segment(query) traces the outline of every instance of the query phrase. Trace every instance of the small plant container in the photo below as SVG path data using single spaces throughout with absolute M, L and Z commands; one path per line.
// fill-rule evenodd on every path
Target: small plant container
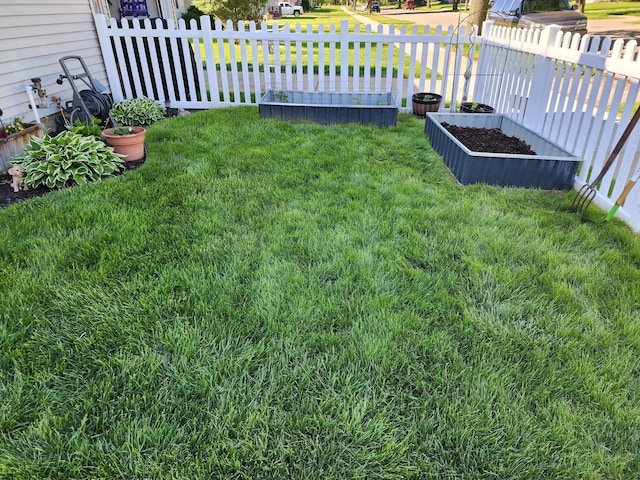
M 476 113 L 489 114 L 493 114 L 495 111 L 493 107 L 485 104 L 480 103 L 468 102 L 462 102 L 460 108 L 461 112 L 466 113 Z
M 427 113 L 425 120 L 425 133 L 429 139 L 433 148 L 443 159 L 445 164 L 461 184 L 471 184 L 482 183 L 500 186 L 544 189 L 545 190 L 567 190 L 572 188 L 575 174 L 580 163 L 580 159 L 516 122 L 502 115 L 488 114 L 481 115 L 459 113 L 447 114 Z M 524 155 L 477 152 L 468 149 L 443 127 L 442 123 L 464 127 L 487 128 L 498 128 L 506 135 L 516 137 L 530 145 L 537 155 Z
M 275 119 L 289 121 L 309 121 L 327 125 L 346 123 L 373 124 L 384 127 L 397 125 L 398 105 L 392 93 L 360 93 L 338 92 L 313 92 L 282 90 L 267 90 L 259 102 L 259 113 L 261 119 Z
M 420 92 L 412 95 L 412 109 L 413 115 L 424 118 L 427 112 L 438 112 L 441 102 L 442 96 L 434 93 Z
M 43 139 L 45 132 L 44 125 L 32 123 L 34 124 L 25 124 L 25 129 L 19 132 L 10 135 L 5 139 L 0 139 L 0 172 L 5 172 L 11 167 L 11 159 L 15 156 L 24 152 L 26 147 L 29 142 L 30 136 L 36 136 Z

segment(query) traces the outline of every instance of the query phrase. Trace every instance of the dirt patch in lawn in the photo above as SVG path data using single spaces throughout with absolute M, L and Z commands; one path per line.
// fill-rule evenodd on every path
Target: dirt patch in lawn
M 441 125 L 470 150 L 476 152 L 492 153 L 511 154 L 536 155 L 529 145 L 517 137 L 504 134 L 500 129 L 492 128 L 462 127 L 448 124 L 443 122 Z
M 2 174 L 0 177 L 0 208 L 4 208 L 17 202 L 32 198 L 46 195 L 53 190 L 42 186 L 41 186 L 34 189 L 14 191 L 11 185 L 12 177 L 6 174 Z M 119 175 L 131 170 L 137 169 L 144 164 L 145 159 L 133 162 L 126 162 L 124 170 L 115 175 Z

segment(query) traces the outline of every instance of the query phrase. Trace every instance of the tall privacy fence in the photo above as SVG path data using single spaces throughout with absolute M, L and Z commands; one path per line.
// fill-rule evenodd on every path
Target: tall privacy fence
M 97 14 L 95 19 L 112 94 L 116 100 L 144 95 L 158 100 L 171 107 L 197 109 L 257 103 L 263 91 L 274 89 L 339 92 L 393 92 L 402 111 L 410 111 L 413 92 L 434 92 L 443 96 L 443 110 L 456 111 L 463 100 L 492 104 L 497 111 L 518 121 L 584 160 L 574 184 L 579 188 L 596 175 L 631 118 L 634 106 L 639 100 L 640 61 L 636 42 L 564 35 L 555 27 L 534 31 L 496 27 L 487 21 L 482 38 L 465 30 L 465 26 L 427 29 L 425 34 L 419 26 L 355 26 L 350 30 L 348 24 L 312 27 L 299 24 L 210 23 L 208 16 L 186 25 L 181 19 L 177 26 L 165 20 L 117 21 Z M 629 137 L 614 167 L 600 184 L 594 203 L 608 210 L 639 166 L 640 128 Z M 636 231 L 640 231 L 640 187 L 632 193 L 617 214 Z

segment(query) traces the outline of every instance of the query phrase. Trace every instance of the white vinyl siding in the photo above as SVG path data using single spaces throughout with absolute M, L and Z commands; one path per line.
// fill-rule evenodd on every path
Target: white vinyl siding
M 6 121 L 16 117 L 21 117 L 26 121 L 33 121 L 34 115 L 29 106 L 29 98 L 24 87 L 31 84 L 30 79 L 36 77 L 41 78 L 43 87 L 50 99 L 52 95 L 60 97 L 64 103 L 72 98 L 72 90 L 67 79 L 61 86 L 55 82 L 63 72 L 58 60 L 64 56 L 75 55 L 83 58 L 92 76 L 106 86 L 107 79 L 94 25 L 90 0 L 67 0 L 56 2 L 48 0 L 37 0 L 26 2 L 22 0 L 0 0 L 0 53 L 0 107 L 3 111 L 2 120 Z M 37 109 L 39 116 L 43 117 L 57 112 L 57 107 Z

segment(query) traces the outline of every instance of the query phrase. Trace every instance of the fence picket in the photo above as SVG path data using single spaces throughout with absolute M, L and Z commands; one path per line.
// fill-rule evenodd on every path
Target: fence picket
M 157 99 L 164 104 L 168 101 L 162 81 L 163 77 L 161 72 L 159 63 L 151 61 L 151 65 L 146 65 L 151 73 L 152 71 L 151 89 L 154 95 L 146 95 Z M 153 59 L 157 58 L 158 54 L 156 47 L 156 39 L 148 39 L 146 43 L 149 50 L 149 57 Z M 152 29 L 155 25 L 151 25 Z

